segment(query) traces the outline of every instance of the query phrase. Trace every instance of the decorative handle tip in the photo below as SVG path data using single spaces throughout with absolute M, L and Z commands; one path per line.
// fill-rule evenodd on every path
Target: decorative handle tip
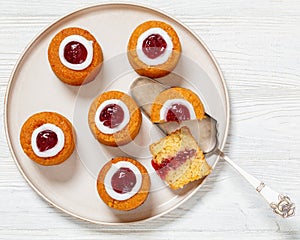
M 273 203 L 275 202 L 270 203 L 270 206 L 273 210 L 273 212 L 279 215 L 284 218 L 287 218 L 295 215 L 295 210 L 296 206 L 295 205 L 290 199 L 288 196 L 281 194 L 279 194 L 278 199 L 279 200 L 278 203 Z

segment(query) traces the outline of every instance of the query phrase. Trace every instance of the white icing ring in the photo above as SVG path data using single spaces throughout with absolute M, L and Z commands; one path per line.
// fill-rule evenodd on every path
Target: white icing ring
M 142 183 L 142 175 L 140 171 L 135 165 L 130 162 L 126 161 L 119 161 L 119 162 L 112 164 L 110 169 L 108 171 L 104 179 L 104 184 L 106 192 L 114 199 L 115 199 L 120 201 L 129 199 L 137 193 L 138 193 L 141 187 Z M 111 182 L 111 180 L 113 176 L 121 167 L 125 168 L 129 168 L 135 174 L 136 178 L 136 183 L 132 190 L 129 192 L 121 194 L 114 191 Z
M 62 40 L 61 44 L 60 42 L 59 51 L 59 57 L 62 64 L 68 68 L 72 69 L 73 70 L 82 70 L 86 68 L 92 63 L 93 57 L 93 41 L 90 41 L 83 37 L 79 35 L 71 35 Z M 64 50 L 66 45 L 73 41 L 75 41 L 80 43 L 86 48 L 87 52 L 87 56 L 85 60 L 85 61 L 80 64 L 73 64 L 67 61 L 64 56 Z
M 180 104 L 186 106 L 188 108 L 190 115 L 190 120 L 196 119 L 196 115 L 192 104 L 188 101 L 184 99 L 168 99 L 163 105 L 160 111 L 160 120 L 166 121 L 167 114 L 169 109 L 171 108 L 173 104 Z
M 65 142 L 65 137 L 63 132 L 60 128 L 53 124 L 47 123 L 48 124 L 44 124 L 34 130 L 31 137 L 31 145 L 34 152 L 38 157 L 46 158 L 48 157 L 52 157 L 56 155 L 63 149 Z M 58 138 L 57 144 L 52 148 L 45 151 L 41 152 L 37 146 L 36 140 L 39 133 L 46 130 L 49 130 L 54 131 L 57 136 L 57 140 Z
M 101 103 L 99 107 L 97 109 L 94 120 L 97 128 L 98 128 L 98 130 L 105 134 L 113 134 L 121 130 L 129 123 L 130 119 L 130 114 L 128 108 L 124 102 L 122 100 L 118 99 L 110 99 Z M 122 109 L 124 113 L 124 118 L 120 125 L 114 128 L 110 128 L 106 126 L 104 126 L 104 122 L 101 122 L 99 118 L 102 111 L 108 104 L 115 104 L 119 105 Z
M 139 37 L 137 41 L 136 51 L 138 56 L 140 60 L 146 64 L 146 65 L 153 66 L 165 63 L 168 60 L 172 53 L 173 47 L 173 43 L 171 38 L 167 32 L 160 28 L 150 28 L 150 29 L 142 33 Z M 153 34 L 157 34 L 161 35 L 166 42 L 167 46 L 163 54 L 153 59 L 149 58 L 143 51 L 143 43 L 146 38 Z

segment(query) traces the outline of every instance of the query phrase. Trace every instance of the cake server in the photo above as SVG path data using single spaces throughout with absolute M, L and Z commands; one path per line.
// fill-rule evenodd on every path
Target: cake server
M 264 183 L 248 173 L 236 164 L 218 148 L 217 129 L 217 121 L 206 113 L 206 117 L 202 120 L 193 120 L 185 121 L 180 123 L 174 122 L 160 123 L 156 124 L 166 135 L 183 126 L 186 126 L 193 130 L 191 131 L 205 155 L 209 155 L 213 154 L 219 156 L 228 163 L 244 177 L 267 202 L 273 210 L 273 212 L 284 218 L 290 217 L 295 214 L 295 205 L 287 195 L 281 194 L 273 190 L 264 184 Z M 130 87 L 130 93 L 147 117 L 150 118 L 151 106 L 158 94 L 162 91 L 171 87 L 162 84 L 156 80 L 145 77 L 139 77 L 133 81 Z

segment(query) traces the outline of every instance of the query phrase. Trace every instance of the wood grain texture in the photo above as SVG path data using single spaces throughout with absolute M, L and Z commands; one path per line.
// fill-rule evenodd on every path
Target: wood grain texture
M 226 80 L 231 100 L 231 126 L 225 152 L 242 167 L 278 191 L 289 193 L 300 207 L 300 127 L 300 2 L 296 0 L 287 1 L 271 0 L 238 1 L 234 0 L 190 1 L 181 0 L 171 1 L 153 0 L 151 6 L 161 9 L 179 19 L 198 34 L 208 46 L 218 61 Z M 3 115 L 1 113 L 0 120 L 0 239 L 157 239 L 244 239 L 271 240 L 300 239 L 300 215 L 284 220 L 274 216 L 266 204 L 236 172 L 221 161 L 204 186 L 190 200 L 174 211 L 154 221 L 119 227 L 100 226 L 80 221 L 67 215 L 49 205 L 30 188 L 19 172 L 9 152 L 4 133 Z M 48 25 L 63 15 L 84 6 L 105 1 L 54 0 L 50 1 L 42 0 L 17 0 L 5 1 L 1 0 L 0 7 L 0 111 L 3 112 L 4 97 L 10 74 L 18 58 L 29 42 Z M 135 2 L 150 4 L 146 0 Z

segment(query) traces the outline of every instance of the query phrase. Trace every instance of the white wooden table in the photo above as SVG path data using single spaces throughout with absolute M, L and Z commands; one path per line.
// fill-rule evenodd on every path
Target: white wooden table
M 217 59 L 224 74 L 229 91 L 232 111 L 230 130 L 225 152 L 242 167 L 265 182 L 271 187 L 281 192 L 288 193 L 300 208 L 300 40 L 300 2 L 296 0 L 285 1 L 281 0 L 209 0 L 181 0 L 173 1 L 152 0 L 151 6 L 163 10 L 177 18 L 196 32 L 204 41 Z M 28 185 L 19 172 L 9 152 L 4 132 L 3 113 L 0 118 L 0 239 L 157 239 L 254 239 L 258 240 L 271 239 L 300 239 L 300 215 L 296 213 L 293 218 L 285 219 L 275 216 L 258 194 L 231 168 L 225 163 L 221 161 L 203 188 L 182 206 L 161 218 L 141 224 L 113 227 L 96 225 L 78 220 L 65 214 L 46 203 Z M 3 112 L 3 101 L 10 74 L 18 58 L 28 43 L 49 24 L 63 15 L 84 6 L 98 3 L 103 1 L 57 0 L 8 0 L 0 0 L 0 111 Z M 144 0 L 137 3 L 151 4 Z

